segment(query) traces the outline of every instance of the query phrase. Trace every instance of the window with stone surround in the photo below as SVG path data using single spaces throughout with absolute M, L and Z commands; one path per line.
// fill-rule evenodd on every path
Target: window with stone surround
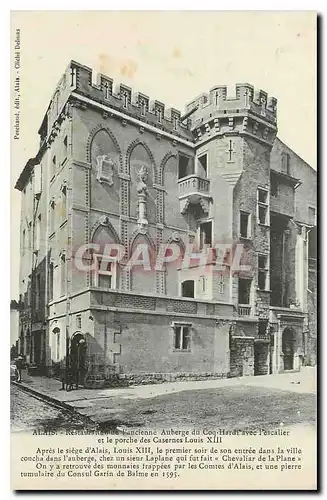
M 208 176 L 208 157 L 207 153 L 205 153 L 198 157 L 198 174 L 202 177 L 207 178 Z
M 250 304 L 251 294 L 251 289 L 252 281 L 251 279 L 239 278 L 238 295 L 238 303 L 246 305 Z
M 205 293 L 207 288 L 207 278 L 205 276 L 201 276 L 199 280 L 200 282 L 200 289 L 201 293 Z
M 250 239 L 251 237 L 251 214 L 247 212 L 243 211 L 240 211 L 240 227 L 239 236 L 242 238 Z
M 116 261 L 105 256 L 98 254 L 94 254 L 93 257 L 95 263 L 94 276 L 94 286 L 101 288 L 114 289 L 116 288 L 117 266 Z
M 173 344 L 174 350 L 183 351 L 190 351 L 191 345 L 191 325 L 189 324 L 174 324 L 173 329 Z
M 181 293 L 182 297 L 193 298 L 194 298 L 194 290 L 195 292 L 194 280 L 186 280 L 182 282 L 181 287 Z
M 315 226 L 316 224 L 316 209 L 313 207 L 308 207 L 309 224 Z
M 194 173 L 194 164 L 193 160 L 189 157 L 181 153 L 179 153 L 178 158 L 178 178 L 180 179 L 185 177 Z
M 210 247 L 212 246 L 212 221 L 208 221 L 200 224 L 199 241 L 200 245 L 200 250 L 202 250 L 206 245 Z
M 258 223 L 261 225 L 269 225 L 269 201 L 268 190 L 263 188 L 258 188 L 257 191 L 257 215 Z
M 258 288 L 261 290 L 269 290 L 269 263 L 268 256 L 265 254 L 259 254 L 258 257 Z

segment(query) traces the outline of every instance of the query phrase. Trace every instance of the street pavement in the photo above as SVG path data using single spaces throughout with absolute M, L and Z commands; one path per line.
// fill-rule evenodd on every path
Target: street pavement
M 223 426 L 230 429 L 236 426 L 238 428 L 265 427 L 303 424 L 314 425 L 316 416 L 316 368 L 306 367 L 299 372 L 292 372 L 275 375 L 201 381 L 166 383 L 162 384 L 100 389 L 79 389 L 68 392 L 58 390 L 62 387 L 59 381 L 45 377 L 32 377 L 23 372 L 22 383 L 17 390 L 25 391 L 60 405 L 65 409 L 87 418 L 103 429 L 118 429 L 122 427 L 142 427 L 151 428 L 166 427 L 171 425 L 181 427 L 212 427 Z
M 25 392 L 15 385 L 11 384 L 10 402 L 11 424 L 11 431 L 16 433 L 36 430 L 40 432 L 44 431 L 59 430 L 85 429 L 87 427 L 95 427 L 91 423 L 87 423 L 84 418 L 82 418 L 77 414 L 73 415 L 59 407 L 55 407 L 41 400 L 34 397 L 29 393 Z

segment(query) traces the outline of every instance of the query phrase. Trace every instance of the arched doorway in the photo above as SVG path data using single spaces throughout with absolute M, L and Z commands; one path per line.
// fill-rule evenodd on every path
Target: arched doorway
M 293 330 L 290 328 L 285 328 L 282 335 L 282 350 L 284 357 L 284 370 L 293 370 L 294 366 L 294 360 L 295 340 L 295 336 Z
M 79 333 L 75 333 L 71 339 L 70 358 L 70 375 L 72 379 L 72 383 L 77 386 L 80 385 L 84 385 L 84 380 L 86 368 L 86 342 L 84 337 L 82 333 L 78 332 Z

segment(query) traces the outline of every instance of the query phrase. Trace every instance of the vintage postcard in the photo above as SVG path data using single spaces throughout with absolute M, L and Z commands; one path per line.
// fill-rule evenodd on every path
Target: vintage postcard
M 11 161 L 12 237 L 11 346 L 11 488 L 18 490 L 316 490 L 317 256 L 316 69 L 316 12 L 128 11 L 11 11 Z

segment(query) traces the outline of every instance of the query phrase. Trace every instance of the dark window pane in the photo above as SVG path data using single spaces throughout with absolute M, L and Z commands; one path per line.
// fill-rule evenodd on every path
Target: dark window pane
M 179 326 L 175 327 L 175 334 L 174 345 L 175 349 L 179 349 L 181 344 L 181 327 L 177 327 Z

